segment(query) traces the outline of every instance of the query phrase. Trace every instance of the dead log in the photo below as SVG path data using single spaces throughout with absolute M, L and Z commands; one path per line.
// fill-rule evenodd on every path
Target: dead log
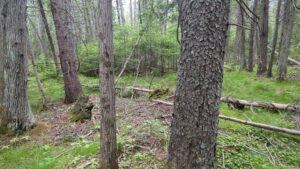
M 232 104 L 235 108 L 242 109 L 243 109 L 244 106 L 248 106 L 264 108 L 274 110 L 284 110 L 296 112 L 300 112 L 300 105 L 294 104 L 284 104 L 280 103 L 264 102 L 252 101 L 237 99 L 225 97 L 221 97 L 221 102 Z M 135 87 L 115 87 L 118 89 L 132 89 L 138 91 L 150 93 L 156 90 L 153 90 Z M 173 97 L 172 95 L 171 98 Z
M 222 119 L 230 121 L 235 122 L 246 125 L 252 126 L 254 127 L 263 129 L 272 131 L 279 132 L 292 135 L 296 135 L 300 136 L 300 132 L 299 130 L 295 130 L 286 128 L 283 128 L 275 126 L 259 123 L 252 122 L 243 120 L 237 118 L 221 115 L 219 115 L 219 118 Z M 164 104 L 164 105 L 173 106 L 173 103 L 168 102 L 160 100 L 151 100 L 157 103 Z
M 219 118 L 230 121 L 251 126 L 264 129 L 272 131 L 279 132 L 287 134 L 296 135 L 300 135 L 300 131 L 299 130 L 295 130 L 286 128 L 283 128 L 275 126 L 259 123 L 251 122 L 235 118 L 222 115 L 219 115 Z
M 288 61 L 289 61 L 299 66 L 300 66 L 300 62 L 296 60 L 289 57 L 288 56 Z M 274 52 L 276 53 L 274 54 L 279 55 L 279 52 L 277 51 Z M 272 50 L 273 49 L 269 46 L 268 45 L 268 49 Z M 300 43 L 299 42 L 299 44 L 300 44 Z
M 132 89 L 137 91 L 149 93 L 154 91 L 154 90 L 142 88 L 134 87 L 120 87 L 118 86 L 114 88 L 119 89 L 128 89 L 132 90 Z
M 293 63 L 299 66 L 300 66 L 300 62 L 296 60 L 289 57 L 288 56 L 288 60 Z
M 275 110 L 285 110 L 297 112 L 300 112 L 300 105 L 292 104 L 283 104 L 279 103 L 263 102 L 251 101 L 236 99 L 226 97 L 222 97 L 221 99 L 221 103 L 222 102 L 234 105 L 235 106 L 241 105 L 244 106 L 249 106 L 265 108 Z

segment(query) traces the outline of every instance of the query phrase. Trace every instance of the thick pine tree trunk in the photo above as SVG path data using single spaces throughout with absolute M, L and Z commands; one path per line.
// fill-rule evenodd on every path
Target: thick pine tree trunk
M 112 0 L 99 0 L 99 15 L 100 30 L 99 34 L 100 40 L 100 110 L 101 114 L 100 145 L 100 169 L 118 169 L 117 153 L 116 122 L 115 98 L 114 65 L 114 61 L 112 45 L 113 36 L 112 29 Z
M 247 70 L 250 72 L 254 71 L 253 70 L 254 47 L 255 32 L 257 25 L 256 20 L 257 22 L 257 20 L 254 15 L 253 20 L 251 20 L 251 30 L 249 32 L 249 50 Z M 257 12 L 256 13 L 257 9 L 257 6 L 258 0 L 254 0 L 253 5 L 252 11 L 256 14 Z
M 258 64 L 257 75 L 262 75 L 267 72 L 267 62 L 268 44 L 268 33 L 269 7 L 269 0 L 261 0 L 261 5 L 260 3 L 262 10 L 260 20 L 260 33 L 259 31 L 260 37 L 260 41 L 259 46 L 260 54 L 258 60 Z
M 5 75 L 1 80 L 1 95 L 2 101 L 0 113 L 1 117 L 0 121 L 0 125 L 4 128 L 16 131 L 20 130 L 21 131 L 29 129 L 33 127 L 35 123 L 35 120 L 33 116 L 29 105 L 27 91 L 27 66 L 28 54 L 27 43 L 28 33 L 26 23 L 27 16 L 26 9 L 26 0 L 19 1 L 5 0 L 1 0 L 0 7 L 1 18 L 0 20 L 1 32 L 1 43 L 0 50 L 2 67 L 0 64 L 1 73 Z
M 67 9 L 70 2 L 70 0 L 51 0 L 51 8 L 55 26 L 58 45 L 59 51 L 59 57 L 60 59 L 64 82 L 65 98 L 65 103 L 72 103 L 76 101 L 78 97 L 82 94 L 82 90 L 80 82 L 77 74 L 76 57 L 75 46 L 73 41 L 74 39 L 72 33 L 70 14 Z
M 221 90 L 223 75 L 223 65 L 225 53 L 226 42 L 229 14 L 229 0 L 191 1 L 182 0 L 178 1 L 179 6 L 181 33 L 181 54 L 178 75 L 174 106 L 173 118 L 171 124 L 171 133 L 169 146 L 168 169 L 188 169 L 211 168 L 216 168 L 216 143 L 218 123 L 219 107 L 221 95 Z
M 290 0 L 285 0 L 284 3 L 284 10 L 282 22 L 281 34 L 280 47 L 279 56 L 278 75 L 278 80 L 284 80 L 286 76 L 287 72 L 287 62 L 288 58 L 291 39 L 293 28 L 293 21 L 295 14 L 295 8 L 292 1 Z
M 282 0 L 278 0 L 277 6 L 276 17 L 274 31 L 273 35 L 272 50 L 269 61 L 268 68 L 267 77 L 272 77 L 272 70 L 275 54 L 277 44 L 278 34 L 278 30 L 280 19 L 280 15 Z

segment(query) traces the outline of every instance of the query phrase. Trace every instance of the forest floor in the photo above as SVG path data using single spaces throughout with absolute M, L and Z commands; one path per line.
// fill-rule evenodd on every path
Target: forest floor
M 0 169 L 19 169 L 28 168 L 32 169 L 97 168 L 99 152 L 99 124 L 97 119 L 85 120 L 75 123 L 68 123 L 66 114 L 72 105 L 63 105 L 63 85 L 60 79 L 56 79 L 43 74 L 42 81 L 47 95 L 52 101 L 48 103 L 50 109 L 35 114 L 38 122 L 38 126 L 22 135 L 11 137 L 0 136 Z M 154 103 L 149 100 L 147 94 L 135 99 L 116 97 L 118 138 L 120 169 L 157 169 L 163 169 L 167 156 L 168 132 L 172 107 Z M 292 136 L 251 127 L 227 121 L 220 120 L 217 152 L 218 168 L 300 168 L 300 137 Z M 286 103 L 300 103 L 300 82 L 297 78 L 298 72 L 293 72 L 290 80 L 279 82 L 274 79 L 257 78 L 254 73 L 250 73 L 233 71 L 224 74 L 223 95 L 241 99 Z M 222 114 L 246 120 L 288 128 L 299 129 L 300 113 L 282 112 L 254 108 L 252 109 L 236 110 L 222 103 L 221 110 Z M 136 85 L 148 89 L 151 82 L 151 88 L 168 88 L 174 93 L 176 78 L 176 73 L 169 73 L 161 77 L 140 77 L 135 81 L 135 76 L 125 76 L 120 79 L 120 84 L 128 86 Z M 98 114 L 99 103 L 97 85 L 99 79 L 81 76 L 85 93 L 90 95 L 90 100 L 96 105 L 93 110 L 93 114 Z M 33 77 L 30 77 L 30 100 L 34 112 L 38 112 L 40 100 Z

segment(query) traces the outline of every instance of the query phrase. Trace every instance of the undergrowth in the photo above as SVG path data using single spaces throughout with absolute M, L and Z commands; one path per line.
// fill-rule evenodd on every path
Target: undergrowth
M 300 138 L 295 136 L 289 136 L 284 134 L 267 131 L 223 120 L 220 119 L 217 152 L 218 168 L 292 168 L 296 168 L 300 166 Z M 84 138 L 77 140 L 70 140 L 59 145 L 40 145 L 29 140 L 25 143 L 20 145 L 13 144 L 0 146 L 0 168 L 6 169 L 15 168 L 45 169 L 60 168 L 67 168 L 67 166 L 72 166 L 85 159 L 92 161 L 90 168 L 97 168 L 97 157 L 99 150 L 99 137 L 97 134 L 92 141 Z M 120 157 L 120 168 L 126 169 L 155 168 L 163 169 L 165 164 L 166 154 L 168 142 L 168 130 L 169 126 L 159 120 L 146 121 L 140 126 L 136 126 L 127 122 L 121 122 L 118 133 L 118 145 Z M 280 82 L 273 78 L 269 79 L 261 77 L 257 78 L 254 73 L 231 71 L 233 72 L 225 72 L 224 78 L 222 95 L 235 98 L 251 100 L 285 103 L 300 103 L 300 81 L 290 80 Z M 293 113 L 282 111 L 276 112 L 263 109 L 249 108 L 242 110 L 236 110 L 222 103 L 220 110 L 222 114 L 246 120 L 288 128 L 295 128 L 295 123 L 288 118 Z M 51 100 L 62 99 L 64 95 L 63 90 L 63 83 L 61 77 L 55 78 L 53 74 L 45 68 L 40 68 L 42 82 L 46 92 L 47 97 Z M 168 88 L 174 92 L 176 85 L 176 73 L 168 73 L 161 77 L 146 76 L 137 78 L 136 85 L 145 88 Z M 40 98 L 34 78 L 35 77 L 29 77 L 29 95 L 31 105 L 35 114 L 39 114 Z M 80 79 L 83 85 L 84 93 L 91 95 L 98 95 L 98 79 L 80 75 Z M 119 81 L 119 85 L 130 86 L 134 84 L 135 76 L 128 76 L 122 76 Z M 161 158 L 154 153 L 143 147 L 159 146 L 165 156 Z M 145 141 L 153 139 L 156 145 L 144 145 Z

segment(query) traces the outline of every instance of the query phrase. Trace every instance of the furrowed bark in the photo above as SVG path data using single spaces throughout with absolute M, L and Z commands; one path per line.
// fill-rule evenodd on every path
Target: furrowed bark
M 260 54 L 258 60 L 258 64 L 257 75 L 262 75 L 267 72 L 267 54 L 268 48 L 267 50 L 268 42 L 268 34 L 269 12 L 269 0 L 261 0 L 261 6 L 262 10 L 260 19 L 259 36 L 260 34 L 259 45 Z
M 280 49 L 279 53 L 278 72 L 278 80 L 283 80 L 286 78 L 287 70 L 287 63 L 291 41 L 293 29 L 293 22 L 295 15 L 295 8 L 292 1 L 290 0 L 285 0 L 284 3 L 284 11 L 283 15 L 281 32 Z
M 116 126 L 115 94 L 114 68 L 113 46 L 112 17 L 112 0 L 99 0 L 98 6 L 100 11 L 99 12 L 99 16 L 100 30 L 99 34 L 100 46 L 100 108 L 101 118 L 100 141 L 100 169 L 118 169 L 117 145 Z
M 71 30 L 72 30 L 71 25 L 70 13 L 68 13 L 68 6 L 71 0 L 51 0 L 51 9 L 55 26 L 59 51 L 59 57 L 60 59 L 64 82 L 65 98 L 65 103 L 72 103 L 76 101 L 78 97 L 82 95 L 82 90 L 80 82 L 77 74 L 76 55 L 74 41 L 73 43 L 74 38 L 72 37 Z
M 192 1 L 180 0 L 178 1 L 180 17 L 179 21 L 181 29 L 181 53 L 176 90 L 174 110 L 172 117 L 169 148 L 168 161 L 167 167 L 170 169 L 181 169 L 216 168 L 216 144 L 219 107 L 220 102 L 223 73 L 223 65 L 225 54 L 229 14 L 229 0 Z
M 27 47 L 28 34 L 26 22 L 27 18 L 26 4 L 26 0 L 21 1 L 1 0 L 0 6 L 1 12 L 0 23 L 1 29 L 0 33 L 4 33 L 0 35 L 1 39 L 0 54 L 1 60 L 0 69 L 2 69 L 3 76 L 0 82 L 2 99 L 2 103 L 0 109 L 1 112 L 0 127 L 15 131 L 23 131 L 32 128 L 35 124 L 35 119 L 32 114 L 28 101 L 27 86 L 27 75 L 28 45 Z

